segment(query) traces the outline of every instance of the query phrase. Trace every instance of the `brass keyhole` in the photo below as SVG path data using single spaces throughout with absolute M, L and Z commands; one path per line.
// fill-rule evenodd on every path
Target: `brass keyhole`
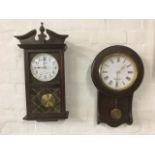
M 46 108 L 54 108 L 54 107 L 56 103 L 55 104 L 55 99 L 53 95 L 49 93 L 50 94 L 44 94 L 41 98 L 41 104 Z
M 120 120 L 122 116 L 122 113 L 120 109 L 116 108 L 115 108 L 111 110 L 110 114 L 112 119 L 116 120 Z

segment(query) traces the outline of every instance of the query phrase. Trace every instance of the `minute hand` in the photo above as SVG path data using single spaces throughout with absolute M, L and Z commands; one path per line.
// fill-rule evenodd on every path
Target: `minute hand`
M 126 68 L 126 67 L 127 66 L 122 66 L 120 70 L 119 69 L 118 73 L 122 73 L 120 72 Z
M 115 86 L 117 89 L 118 85 L 118 80 L 119 80 L 118 76 L 119 72 L 116 72 L 116 77 L 115 81 L 116 80 Z

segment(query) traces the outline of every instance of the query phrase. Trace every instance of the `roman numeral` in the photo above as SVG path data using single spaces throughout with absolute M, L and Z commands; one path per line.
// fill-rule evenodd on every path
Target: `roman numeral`
M 105 66 L 109 67 L 109 65 L 105 64 Z
M 132 65 L 130 64 L 126 66 L 128 67 L 126 68 L 128 68 Z
M 125 85 L 125 83 L 126 82 L 122 81 L 123 85 Z
M 117 62 L 120 62 L 120 57 L 117 57 Z
M 113 59 L 111 58 L 110 60 L 113 65 Z
M 111 85 L 112 85 L 112 80 L 110 80 L 108 84 Z
M 132 71 L 128 71 L 129 74 L 132 74 L 134 72 Z
M 40 73 L 39 78 L 42 78 L 42 74 L 41 75 Z
M 40 63 L 37 61 L 35 61 L 36 65 L 38 65 Z
M 43 60 L 46 61 L 46 57 L 44 55 Z
M 126 60 L 126 57 L 123 62 L 124 64 Z
M 118 81 L 116 81 L 115 86 L 117 89 L 118 85 Z
M 107 71 L 102 71 L 102 73 L 107 73 Z
M 131 78 L 127 76 L 126 78 L 129 82 L 131 79 Z
M 106 76 L 105 75 L 104 80 L 106 80 L 110 77 L 108 76 Z

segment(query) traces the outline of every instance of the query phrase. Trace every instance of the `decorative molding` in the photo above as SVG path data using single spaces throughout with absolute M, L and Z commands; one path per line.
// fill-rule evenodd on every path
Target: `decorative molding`
M 55 45 L 53 46 L 60 45 L 65 45 L 65 39 L 69 36 L 67 35 L 62 35 L 58 34 L 53 31 L 44 28 L 43 23 L 41 23 L 40 30 L 40 34 L 38 35 L 39 39 L 40 40 L 36 40 L 35 38 L 37 34 L 37 30 L 35 30 L 35 29 L 23 35 L 19 36 L 15 36 L 20 42 L 22 44 L 18 45 L 22 48 L 26 47 L 28 48 L 33 46 L 34 45 Z M 50 39 L 46 40 L 47 35 L 46 37 L 45 31 L 49 36 L 49 38 Z

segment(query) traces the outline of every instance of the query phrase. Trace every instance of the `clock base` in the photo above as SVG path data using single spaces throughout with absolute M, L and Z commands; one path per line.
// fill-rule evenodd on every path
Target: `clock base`
M 22 119 L 25 120 L 35 120 L 40 122 L 47 121 L 57 121 L 63 119 L 67 119 L 69 115 L 69 112 L 68 111 L 64 112 L 66 113 L 56 114 L 52 116 L 42 117 L 38 116 L 40 117 L 36 116 L 31 116 L 27 115 Z
M 100 91 L 98 91 L 98 111 L 97 122 L 98 124 L 103 123 L 105 123 L 111 126 L 112 127 L 116 127 L 122 124 L 127 123 L 129 125 L 131 125 L 133 123 L 132 112 L 132 100 L 133 96 L 132 94 L 128 95 L 120 96 L 116 96 L 114 97 L 107 95 Z

